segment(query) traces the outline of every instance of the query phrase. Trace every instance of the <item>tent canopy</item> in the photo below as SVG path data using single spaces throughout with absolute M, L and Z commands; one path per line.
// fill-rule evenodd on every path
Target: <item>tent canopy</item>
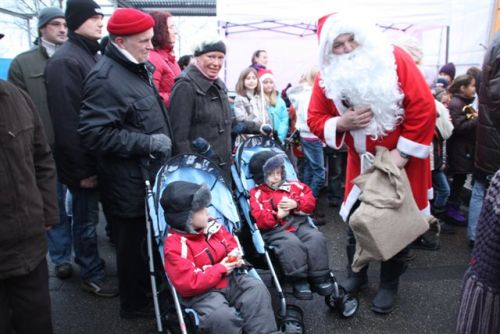
M 367 17 L 384 31 L 390 34 L 391 41 L 396 44 L 408 34 L 419 41 L 424 52 L 424 66 L 431 76 L 448 59 L 457 65 L 457 74 L 465 72 L 468 67 L 480 65 L 485 51 L 482 45 L 488 45 L 495 4 L 495 0 L 377 0 L 310 0 L 306 2 L 299 0 L 252 0 L 217 0 L 217 18 L 220 23 L 220 31 L 226 35 L 228 44 L 228 54 L 226 66 L 226 82 L 230 88 L 234 87 L 240 71 L 249 65 L 251 53 L 260 48 L 268 51 L 270 61 L 269 66 L 275 74 L 279 89 L 288 83 L 296 83 L 301 74 L 317 62 L 317 40 L 315 36 L 317 19 L 327 14 L 337 12 L 347 12 Z

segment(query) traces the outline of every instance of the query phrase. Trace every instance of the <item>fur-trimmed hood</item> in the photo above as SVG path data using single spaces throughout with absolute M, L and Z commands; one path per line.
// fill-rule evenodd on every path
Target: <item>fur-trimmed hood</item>
M 207 185 L 203 184 L 199 185 L 194 183 L 182 181 L 176 181 L 169 184 L 163 192 L 160 201 L 160 203 L 164 211 L 165 218 L 168 225 L 175 229 L 189 233 L 196 233 L 191 227 L 192 216 L 196 212 L 208 206 L 211 201 L 211 194 Z
M 265 183 L 266 177 L 269 173 L 276 169 L 280 167 L 282 168 L 282 181 L 286 180 L 285 165 L 284 167 L 286 157 L 284 154 L 272 151 L 263 151 L 259 152 L 252 156 L 249 163 L 249 169 L 253 176 L 255 183 L 259 185 Z

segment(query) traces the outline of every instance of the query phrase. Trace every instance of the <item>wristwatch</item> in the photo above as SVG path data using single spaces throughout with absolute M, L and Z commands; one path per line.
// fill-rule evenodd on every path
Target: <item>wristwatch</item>
M 399 150 L 397 151 L 399 151 L 399 155 L 403 158 L 405 159 L 409 159 L 410 157 L 411 156 Z

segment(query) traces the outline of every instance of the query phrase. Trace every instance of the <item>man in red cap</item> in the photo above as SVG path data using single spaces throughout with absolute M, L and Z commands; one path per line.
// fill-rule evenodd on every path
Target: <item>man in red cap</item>
M 348 158 L 344 200 L 339 213 L 346 222 L 359 203 L 360 189 L 351 182 L 362 172 L 362 161 L 375 151 L 375 146 L 383 146 L 390 150 L 391 158 L 397 166 L 406 170 L 417 206 L 423 215 L 430 215 L 428 192 L 431 188 L 429 154 L 436 116 L 434 101 L 423 77 L 412 58 L 403 50 L 391 45 L 377 27 L 367 25 L 366 20 L 360 21 L 353 15 L 333 14 L 320 19 L 319 25 L 320 63 L 320 74 L 315 82 L 308 112 L 308 124 L 312 132 L 325 141 L 332 148 L 339 149 L 345 141 L 348 147 Z M 372 311 L 380 313 L 390 313 L 393 309 L 400 276 L 405 269 L 404 259 L 408 251 L 406 247 L 402 252 L 381 264 L 380 287 L 372 305 Z M 349 292 L 356 292 L 367 284 L 367 267 L 357 273 L 353 273 L 350 268 L 355 249 L 355 239 L 350 231 L 347 249 L 349 278 L 345 286 Z
M 98 156 L 98 172 L 101 200 L 116 243 L 116 256 L 120 295 L 120 316 L 124 318 L 147 317 L 153 316 L 152 300 L 146 295 L 150 292 L 147 262 L 143 254 L 144 239 L 146 234 L 144 198 L 145 192 L 140 166 L 147 167 L 152 184 L 158 170 L 170 155 L 171 147 L 170 135 L 171 131 L 164 105 L 153 83 L 152 74 L 154 69 L 148 61 L 149 53 L 153 48 L 152 43 L 154 21 L 150 15 L 135 9 L 128 8 L 115 10 L 107 25 L 110 41 L 101 60 L 89 74 L 84 87 L 79 130 L 84 147 Z

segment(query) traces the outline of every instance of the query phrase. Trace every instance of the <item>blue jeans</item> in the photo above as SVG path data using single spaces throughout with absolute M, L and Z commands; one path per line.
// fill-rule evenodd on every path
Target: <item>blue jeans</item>
M 470 241 L 475 241 L 476 229 L 483 203 L 486 192 L 487 184 L 482 180 L 476 179 L 473 186 L 469 206 L 468 219 L 467 234 Z
M 65 263 L 71 263 L 71 249 L 73 245 L 75 256 L 75 261 L 80 267 L 80 273 L 83 280 L 97 281 L 105 278 L 104 267 L 104 261 L 100 258 L 97 245 L 97 239 L 96 228 L 98 221 L 98 193 L 97 189 L 70 188 L 72 203 L 72 219 L 69 218 L 64 210 L 65 206 L 65 187 L 61 183 L 59 188 L 58 184 L 58 199 L 60 211 L 60 222 L 50 230 L 48 231 L 49 249 L 49 254 L 52 261 L 56 266 Z
M 433 205 L 434 209 L 444 209 L 447 203 L 450 192 L 450 187 L 446 176 L 444 172 L 439 170 L 432 170 L 432 184 L 434 192 L 434 196 Z
M 303 182 L 309 186 L 312 190 L 315 197 L 318 198 L 320 191 L 324 184 L 325 180 L 325 170 L 322 144 L 320 140 L 306 140 L 301 137 L 301 144 L 303 149 L 304 155 Z

